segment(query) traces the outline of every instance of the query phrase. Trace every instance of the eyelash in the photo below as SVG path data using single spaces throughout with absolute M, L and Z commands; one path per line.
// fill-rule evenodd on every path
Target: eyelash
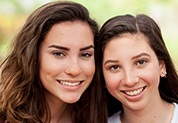
M 93 56 L 93 53 L 88 52 L 84 52 L 83 54 L 82 52 L 80 56 L 85 58 L 89 58 L 89 57 Z
M 67 56 L 63 53 L 58 51 L 54 51 L 56 52 L 53 52 L 53 56 L 54 55 L 58 57 Z
M 94 53 L 87 52 L 83 52 L 85 53 L 81 53 L 80 56 L 80 57 L 85 58 L 89 58 L 94 55 L 92 54 Z M 66 56 L 65 53 L 59 51 L 55 51 L 54 53 L 53 51 L 53 55 L 57 57 L 61 57 Z
M 142 59 L 137 61 L 136 62 L 136 66 L 141 66 L 145 65 L 148 61 L 144 59 Z
M 141 67 L 145 65 L 148 61 L 144 59 L 140 59 L 142 60 L 137 60 L 135 64 L 137 67 Z M 119 65 L 110 65 L 108 68 L 108 70 L 113 71 L 119 71 L 121 69 Z
M 113 71 L 119 71 L 120 70 L 120 66 L 118 65 L 112 65 L 108 67 L 108 70 Z

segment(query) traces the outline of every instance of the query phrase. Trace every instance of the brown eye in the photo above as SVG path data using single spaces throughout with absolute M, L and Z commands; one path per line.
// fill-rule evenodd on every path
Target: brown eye
M 138 60 L 136 63 L 137 66 L 141 66 L 147 63 L 147 61 L 145 60 Z
M 65 56 L 65 54 L 61 52 L 57 51 L 53 52 L 53 55 L 59 57 Z
M 120 70 L 120 66 L 118 65 L 111 65 L 109 68 L 110 71 L 116 71 Z
M 93 56 L 93 54 L 89 52 L 83 52 L 85 53 L 81 53 L 81 57 L 85 58 L 89 58 L 89 57 Z

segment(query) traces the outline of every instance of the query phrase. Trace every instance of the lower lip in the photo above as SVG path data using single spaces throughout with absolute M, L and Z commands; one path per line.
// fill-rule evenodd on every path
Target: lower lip
M 146 86 L 143 91 L 139 94 L 134 96 L 130 96 L 126 94 L 124 94 L 124 95 L 127 100 L 135 102 L 141 100 L 143 98 L 143 94 L 144 94 L 146 90 Z

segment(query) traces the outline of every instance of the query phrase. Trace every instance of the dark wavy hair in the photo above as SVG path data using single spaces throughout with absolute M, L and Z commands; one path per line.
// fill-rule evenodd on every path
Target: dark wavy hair
M 77 3 L 64 1 L 63 2 L 57 1 L 48 3 L 40 7 L 31 14 L 27 19 L 25 23 L 13 41 L 12 50 L 8 57 L 2 62 L 0 66 L 2 70 L 1 72 L 0 89 L 0 114 L 2 119 L 7 122 L 14 123 L 42 123 L 42 117 L 46 116 L 45 122 L 50 122 L 50 110 L 44 95 L 44 88 L 41 83 L 39 77 L 39 62 L 38 58 L 39 46 L 53 25 L 59 23 L 69 21 L 81 21 L 87 23 L 91 29 L 95 39 L 98 32 L 98 26 L 95 20 L 90 18 L 88 10 L 82 5 Z M 101 91 L 99 91 L 98 87 L 100 83 L 94 82 L 94 79 L 82 96 L 79 101 L 74 104 L 69 104 L 69 108 L 71 108 L 72 112 L 71 116 L 74 123 L 103 123 L 106 119 L 102 113 L 102 105 L 98 102 L 101 101 L 100 97 Z
M 178 104 L 178 75 L 169 53 L 164 42 L 161 32 L 160 28 L 154 20 L 148 16 L 144 14 L 139 14 L 134 17 L 134 16 L 127 14 L 128 15 L 123 15 L 114 17 L 105 22 L 101 28 L 99 32 L 98 40 L 97 61 L 96 59 L 98 65 L 97 70 L 97 77 L 101 83 L 105 86 L 105 83 L 102 71 L 103 52 L 105 49 L 106 44 L 112 39 L 116 37 L 118 37 L 124 34 L 142 34 L 148 39 L 150 47 L 152 48 L 156 55 L 158 59 L 158 60 L 162 60 L 165 62 L 167 74 L 167 78 L 163 77 L 160 78 L 159 91 L 162 99 L 168 102 L 177 102 Z M 122 105 L 118 100 L 111 96 L 104 86 L 103 88 L 108 101 L 108 108 L 109 116 L 119 110 L 122 110 Z

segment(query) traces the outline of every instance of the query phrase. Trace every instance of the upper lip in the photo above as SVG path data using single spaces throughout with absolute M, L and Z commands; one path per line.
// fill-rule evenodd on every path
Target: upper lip
M 83 82 L 85 80 L 61 80 L 57 79 L 58 82 L 62 82 L 60 81 L 65 82 L 69 82 L 73 83 L 78 82 Z
M 142 93 L 146 87 L 147 86 L 145 86 L 135 89 L 122 91 L 121 92 L 129 96 L 136 96 Z
M 65 86 L 69 86 L 72 87 L 80 85 L 83 81 L 66 81 L 62 80 L 58 80 L 56 81 Z
M 147 86 L 141 86 L 143 87 L 139 87 L 132 89 L 134 88 L 130 89 L 124 89 L 126 90 L 122 89 L 121 92 L 130 91 L 134 91 L 141 88 L 145 88 Z

